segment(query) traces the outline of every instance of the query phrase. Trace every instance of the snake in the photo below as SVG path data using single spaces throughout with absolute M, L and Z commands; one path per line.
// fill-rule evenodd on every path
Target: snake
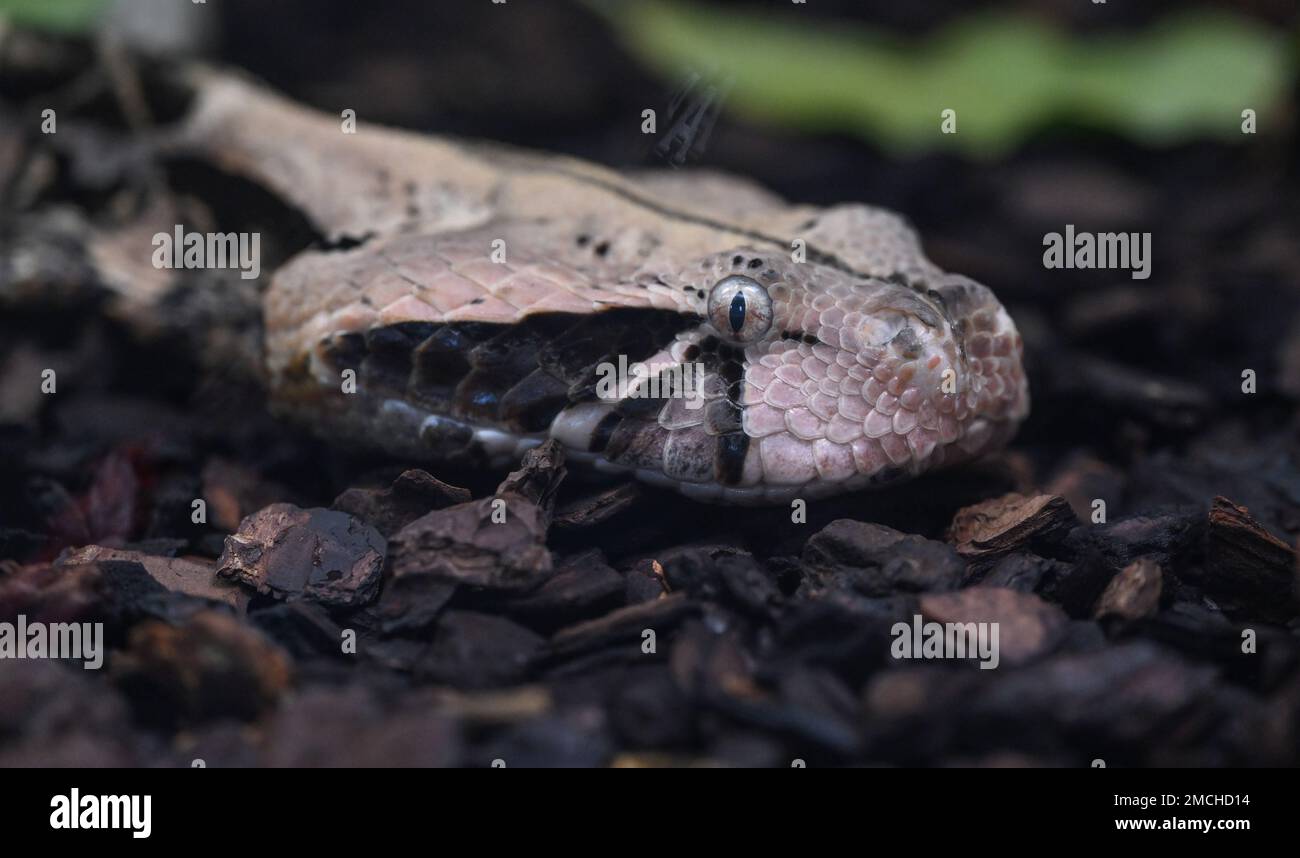
M 260 323 L 258 357 L 275 412 L 309 425 L 336 443 L 365 445 L 407 459 L 502 467 L 550 438 L 560 443 L 570 461 L 717 504 L 772 505 L 878 487 L 978 457 L 1006 445 L 1030 410 L 1022 338 L 990 288 L 930 263 L 913 228 L 893 211 L 857 203 L 816 206 L 791 204 L 746 179 L 707 170 L 657 169 L 618 171 L 577 159 L 388 128 L 303 106 L 237 75 L 202 68 L 188 73 L 194 96 L 181 118 L 151 136 L 155 154 L 197 160 L 270 193 L 303 216 L 322 239 L 278 264 L 251 295 Z M 120 306 L 159 305 L 166 291 L 142 244 L 151 228 L 119 231 L 92 246 L 101 277 L 113 284 Z M 218 302 L 244 300 L 228 279 Z

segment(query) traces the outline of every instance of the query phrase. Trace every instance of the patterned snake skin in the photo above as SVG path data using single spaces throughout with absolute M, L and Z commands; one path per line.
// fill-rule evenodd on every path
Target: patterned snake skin
M 278 408 L 338 438 L 381 446 L 404 457 L 501 464 L 550 436 L 562 441 L 572 458 L 709 501 L 742 504 L 780 503 L 878 485 L 980 455 L 1005 443 L 1029 409 L 1021 340 L 1010 317 L 987 288 L 930 264 L 909 227 L 888 211 L 860 205 L 793 207 L 737 178 L 689 173 L 622 176 L 579 161 L 446 141 L 362 125 L 355 134 L 343 134 L 337 118 L 302 109 L 239 80 L 204 76 L 197 105 L 167 145 L 258 183 L 303 212 L 336 249 L 304 251 L 277 270 L 263 298 L 267 373 Z M 654 367 L 698 368 L 692 384 L 661 385 L 654 396 L 603 396 L 596 381 L 621 359 Z M 343 392 L 348 369 L 355 373 L 355 391 Z

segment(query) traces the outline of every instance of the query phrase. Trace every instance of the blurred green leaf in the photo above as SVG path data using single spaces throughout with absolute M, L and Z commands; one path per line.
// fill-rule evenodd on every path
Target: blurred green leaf
M 67 33 L 80 33 L 92 30 L 100 13 L 107 4 L 107 0 L 0 0 L 0 17 L 19 25 Z
M 1072 37 L 1030 16 L 1003 13 L 962 18 L 924 40 L 903 40 L 867 27 L 798 22 L 797 8 L 780 16 L 669 0 L 623 0 L 599 5 L 632 50 L 648 66 L 675 77 L 690 71 L 715 73 L 731 83 L 727 107 L 749 118 L 819 132 L 852 132 L 900 153 L 953 147 L 975 156 L 996 156 L 1053 121 L 1102 127 L 1150 144 L 1171 143 L 1198 136 L 1240 139 L 1241 110 L 1252 107 L 1265 128 L 1269 111 L 1281 103 L 1294 63 L 1286 35 L 1232 14 L 1205 11 L 1180 14 L 1141 33 Z M 940 134 L 940 116 L 944 109 L 956 110 L 957 134 Z

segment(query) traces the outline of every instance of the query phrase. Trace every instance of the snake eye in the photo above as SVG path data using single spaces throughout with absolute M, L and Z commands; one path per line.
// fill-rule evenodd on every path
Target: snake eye
M 709 293 L 707 312 L 712 325 L 724 338 L 738 342 L 748 342 L 758 339 L 771 327 L 773 316 L 771 300 L 763 286 L 753 279 L 739 275 L 733 275 L 720 280 Z

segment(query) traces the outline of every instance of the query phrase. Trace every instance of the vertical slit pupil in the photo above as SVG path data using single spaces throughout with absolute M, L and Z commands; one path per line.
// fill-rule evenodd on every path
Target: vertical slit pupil
M 729 311 L 729 323 L 734 332 L 739 333 L 744 324 L 746 311 L 746 305 L 743 293 L 738 292 L 733 298 L 730 304 Z

